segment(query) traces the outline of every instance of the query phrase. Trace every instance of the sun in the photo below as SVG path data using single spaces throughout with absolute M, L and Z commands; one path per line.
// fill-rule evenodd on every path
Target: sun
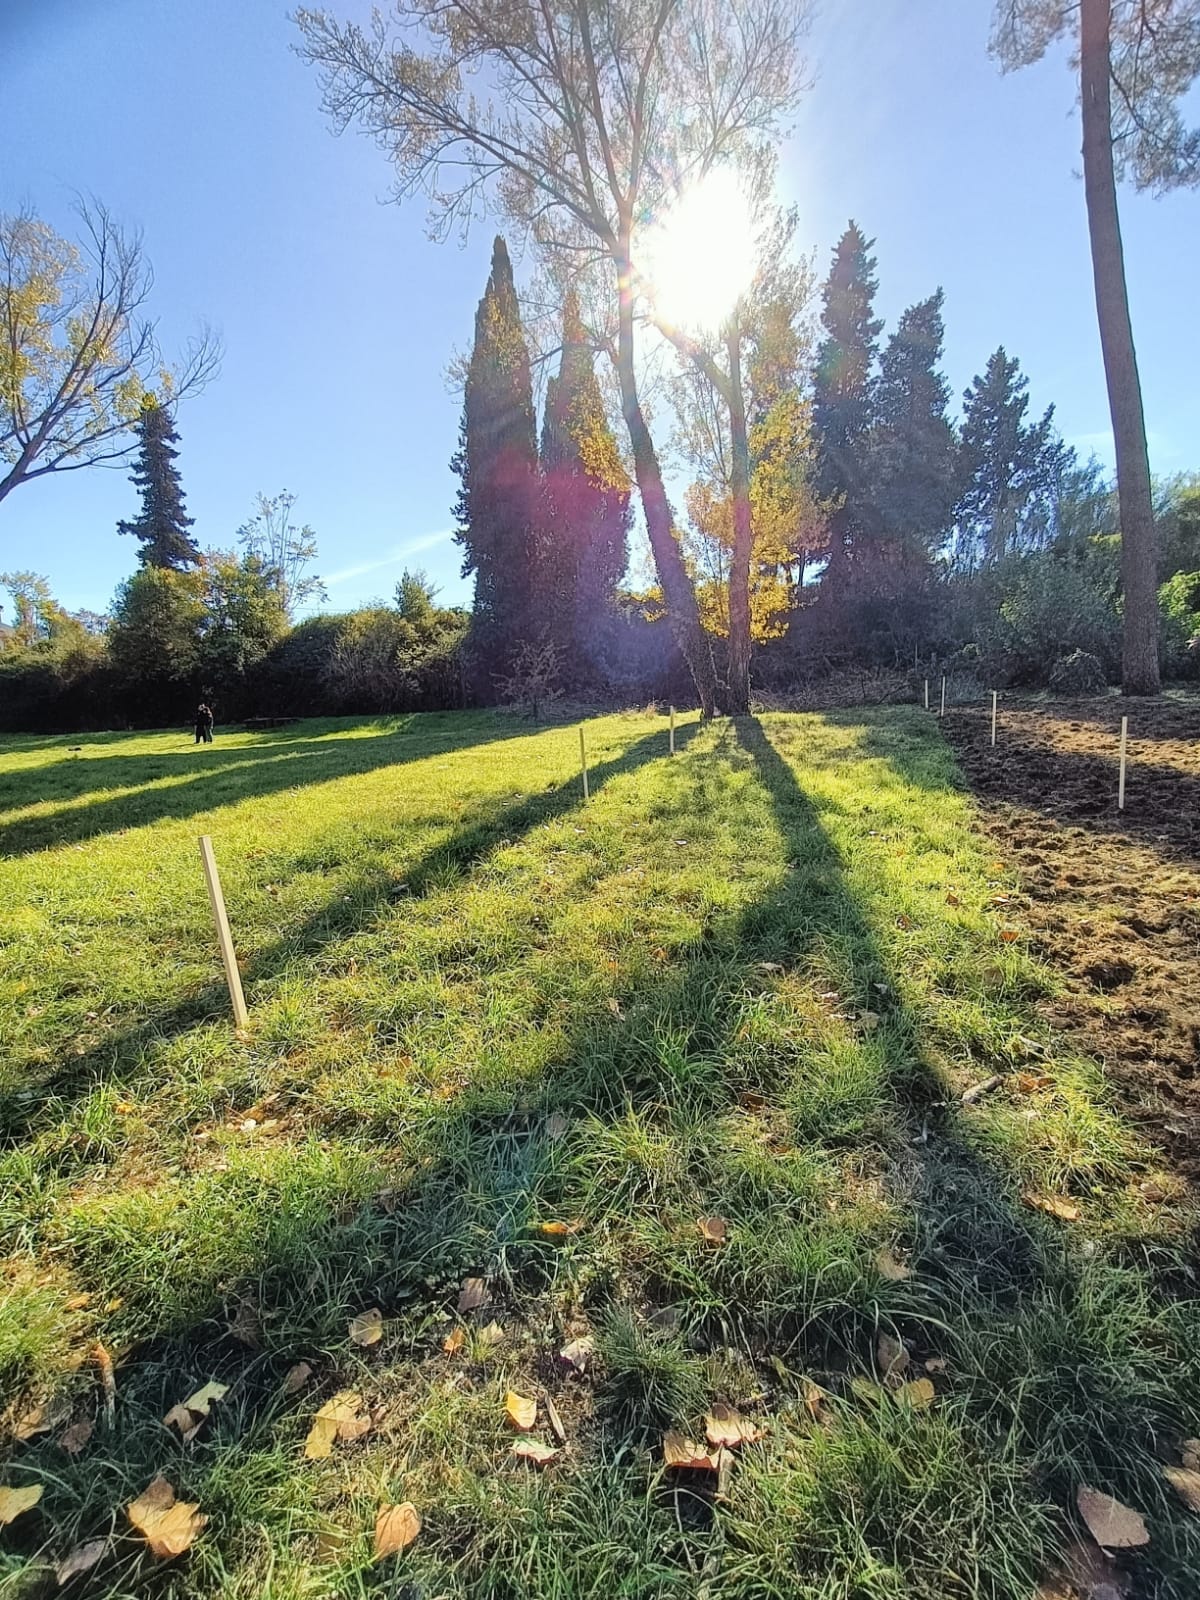
M 751 207 L 736 173 L 728 167 L 714 168 L 688 189 L 641 233 L 637 248 L 637 264 L 658 314 L 675 325 L 694 332 L 719 331 L 752 281 L 755 268 L 755 238 Z

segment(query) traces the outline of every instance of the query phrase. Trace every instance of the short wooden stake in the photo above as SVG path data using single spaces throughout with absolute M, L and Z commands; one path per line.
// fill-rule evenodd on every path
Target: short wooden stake
M 997 719 L 997 691 L 992 691 L 991 743 L 992 748 L 996 743 Z
M 929 693 L 929 681 L 927 677 L 924 681 L 924 708 L 927 712 L 930 708 Z
M 673 705 L 670 708 L 669 748 L 671 757 L 675 755 L 675 709 Z
M 590 801 L 588 769 L 584 730 L 582 725 L 579 730 L 579 736 L 582 774 L 583 796 L 585 802 Z
M 941 680 L 941 707 L 939 715 L 944 717 L 946 705 L 946 686 L 947 682 L 945 674 Z
M 1125 804 L 1126 768 L 1128 716 L 1123 716 L 1121 720 L 1119 776 L 1118 801 L 1118 809 L 1123 811 Z
M 201 836 L 199 840 L 200 852 L 217 931 L 219 944 L 231 1000 L 235 1023 L 239 1029 L 248 1026 L 248 1016 L 227 915 L 210 836 Z

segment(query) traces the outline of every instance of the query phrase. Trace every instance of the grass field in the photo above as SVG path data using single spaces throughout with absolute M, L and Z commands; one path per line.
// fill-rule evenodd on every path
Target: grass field
M 665 718 L 632 713 L 588 722 L 592 803 L 581 803 L 577 729 L 469 714 L 297 725 L 196 750 L 176 735 L 10 740 L 0 749 L 0 1371 L 4 1486 L 43 1486 L 41 1501 L 0 1531 L 0 1596 L 59 1593 L 53 1567 L 84 1541 L 106 1541 L 95 1566 L 62 1593 L 287 1600 L 332 1596 L 926 1600 L 1031 1596 L 1079 1531 L 1074 1494 L 1088 1484 L 1141 1510 L 1152 1540 L 1124 1565 L 1134 1593 L 1188 1600 L 1198 1592 L 1200 1529 L 1160 1471 L 1200 1429 L 1200 1340 L 1190 1206 L 1113 1107 L 1097 1069 L 1045 1031 L 1035 1006 L 1053 980 L 1027 953 L 1007 871 L 971 830 L 971 805 L 933 720 L 913 709 L 681 723 L 677 758 L 667 758 Z M 186 1555 L 156 1562 L 124 1511 L 159 1472 L 209 1520 Z M 663 1467 L 664 1429 L 700 1438 L 713 1402 L 731 1403 L 763 1431 L 722 1474 Z M 244 1037 L 231 1026 L 196 845 L 213 835 L 252 1014 Z M 513 1456 L 508 1390 L 540 1401 L 535 1437 L 553 1445 L 544 1398 L 555 1401 L 567 1446 L 541 1469 Z M 320 1406 L 351 1389 L 361 1433 L 308 1460 L 304 1443 Z M 374 1560 L 371 1537 L 380 1506 L 414 1504 L 423 1528 L 404 1553 Z M 229 1389 L 188 1444 L 163 1416 L 210 1380 Z M 365 1347 L 349 1337 L 351 1318 L 379 1309 L 383 1336 Z M 108 1412 L 97 1341 L 115 1360 L 115 1406 Z M 996 1074 L 998 1086 L 963 1106 L 962 1091 Z

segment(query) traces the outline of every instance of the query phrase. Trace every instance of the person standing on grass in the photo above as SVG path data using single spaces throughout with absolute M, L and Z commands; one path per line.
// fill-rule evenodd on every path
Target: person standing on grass
M 212 710 L 207 704 L 202 702 L 197 709 L 195 717 L 195 744 L 213 743 L 213 728 L 214 718 Z

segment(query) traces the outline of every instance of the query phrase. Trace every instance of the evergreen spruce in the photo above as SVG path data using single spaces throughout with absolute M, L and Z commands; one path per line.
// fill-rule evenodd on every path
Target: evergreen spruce
M 826 333 L 817 353 L 813 398 L 813 433 L 816 450 L 815 487 L 820 498 L 830 504 L 827 583 L 834 592 L 844 587 L 850 569 L 871 531 L 871 501 L 869 451 L 873 401 L 872 377 L 881 322 L 871 315 L 877 283 L 870 243 L 852 221 L 839 241 L 823 292 L 822 325 Z
M 455 537 L 464 549 L 463 575 L 474 574 L 475 588 L 470 648 L 480 693 L 492 694 L 496 678 L 507 671 L 518 647 L 537 632 L 535 523 L 537 508 L 537 464 L 536 429 L 529 360 L 511 266 L 504 240 L 497 235 L 494 244 L 491 273 L 476 315 L 474 344 L 467 371 L 459 448 L 451 464 L 462 480 L 455 511 L 459 526 Z
M 607 418 L 574 293 L 565 302 L 559 373 L 549 379 L 542 437 L 542 508 L 539 529 L 539 601 L 548 625 L 548 635 L 557 644 L 571 677 L 584 680 L 596 673 L 607 627 L 613 618 L 615 589 L 627 566 L 631 487 Z
M 1051 531 L 1050 503 L 1062 463 L 1063 449 L 1053 429 L 1053 406 L 1034 424 L 1025 421 L 1029 403 L 1027 377 L 1021 373 L 1019 362 L 1000 346 L 989 359 L 985 373 L 976 377 L 964 396 L 960 490 L 957 512 L 957 556 L 968 570 L 1045 542 Z
M 195 520 L 185 514 L 184 497 L 176 464 L 178 436 L 169 411 L 153 398 L 146 399 L 137 426 L 139 445 L 131 480 L 142 493 L 142 509 L 136 520 L 118 522 L 119 533 L 131 534 L 143 542 L 138 561 L 142 566 L 184 570 L 200 564 L 200 551 L 187 531 Z

